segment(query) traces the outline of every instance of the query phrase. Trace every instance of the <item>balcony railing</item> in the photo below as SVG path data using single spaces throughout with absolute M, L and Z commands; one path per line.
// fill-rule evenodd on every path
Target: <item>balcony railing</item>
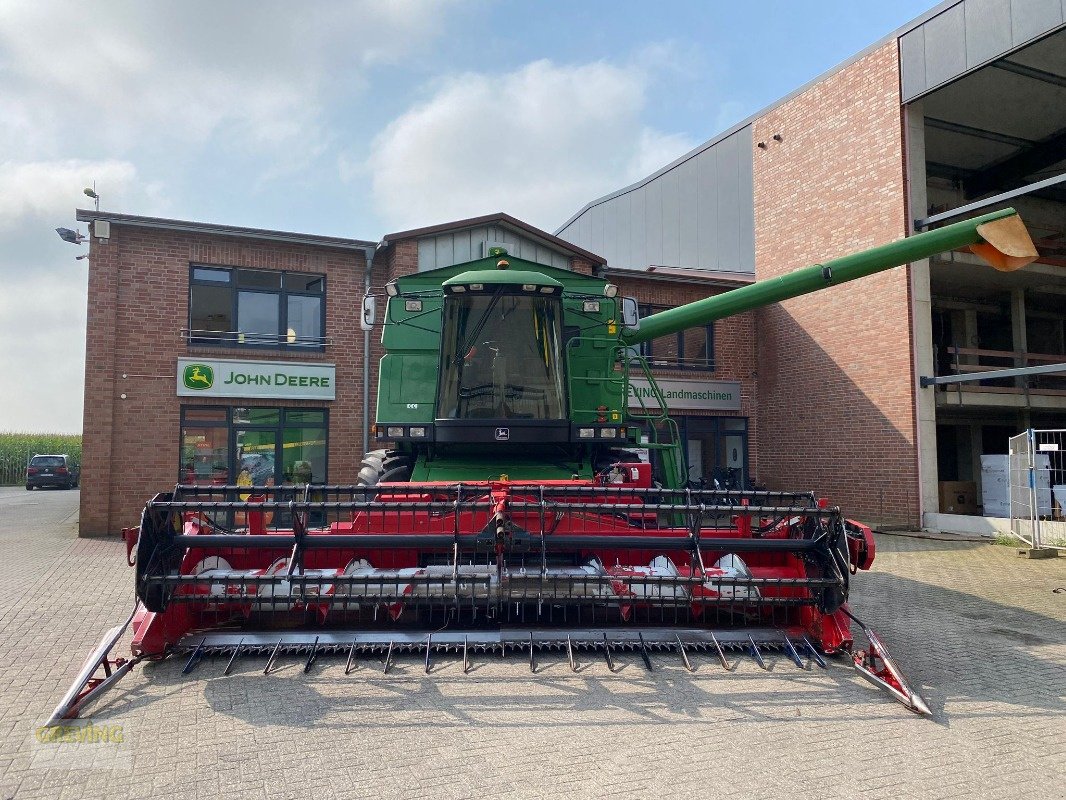
M 939 360 L 941 374 L 962 375 L 1004 369 L 1066 363 L 1066 354 L 1044 354 L 1021 351 L 1008 351 L 948 346 L 944 350 L 948 358 Z M 1066 373 L 1062 374 L 1046 374 L 1000 378 L 940 386 L 942 391 L 968 391 L 1006 393 L 1019 393 L 1066 394 Z
M 332 337 L 303 337 L 292 334 L 265 333 L 242 331 L 219 331 L 182 328 L 181 335 L 187 345 L 198 346 L 245 347 L 273 349 L 320 351 L 333 345 Z

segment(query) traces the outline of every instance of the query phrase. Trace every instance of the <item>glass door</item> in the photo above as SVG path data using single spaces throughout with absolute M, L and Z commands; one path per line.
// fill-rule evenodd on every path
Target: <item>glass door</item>
M 233 448 L 235 467 L 236 485 L 249 487 L 249 491 L 239 493 L 238 498 L 244 502 L 255 495 L 254 486 L 274 486 L 277 481 L 277 450 L 278 438 L 276 429 L 268 430 L 234 426 L 233 431 L 234 444 Z M 249 523 L 247 512 L 235 511 L 233 517 L 233 523 L 237 528 L 246 527 Z M 263 524 L 270 527 L 275 521 L 273 512 L 266 512 L 263 517 Z M 267 500 L 281 500 L 271 495 Z
M 276 485 L 278 476 L 277 451 L 278 438 L 276 429 L 269 430 L 244 428 L 235 426 L 233 430 L 234 442 L 233 450 L 235 462 L 236 485 L 251 487 Z
M 709 417 L 688 416 L 678 420 L 683 426 L 689 469 L 689 480 L 697 481 L 704 480 L 708 486 L 741 490 L 747 486 L 747 418 Z

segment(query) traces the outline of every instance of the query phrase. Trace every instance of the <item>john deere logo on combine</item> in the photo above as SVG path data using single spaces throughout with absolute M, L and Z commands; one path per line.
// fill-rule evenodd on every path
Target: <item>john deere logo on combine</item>
M 212 367 L 201 364 L 190 364 L 185 367 L 183 374 L 183 383 L 188 389 L 197 390 L 202 390 L 209 389 L 213 386 L 214 380 L 214 373 Z

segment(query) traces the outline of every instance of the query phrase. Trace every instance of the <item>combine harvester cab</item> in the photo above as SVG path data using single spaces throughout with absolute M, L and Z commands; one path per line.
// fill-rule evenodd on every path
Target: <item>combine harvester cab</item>
M 614 670 L 616 654 L 629 650 L 652 669 L 652 651 L 671 651 L 691 670 L 693 653 L 707 653 L 731 671 L 730 652 L 746 653 L 761 668 L 774 650 L 801 667 L 826 666 L 825 655 L 848 654 L 861 675 L 919 714 L 930 710 L 897 669 L 879 637 L 854 616 L 847 603 L 852 574 L 870 567 L 875 554 L 872 533 L 811 493 L 687 488 L 682 452 L 660 393 L 656 412 L 627 410 L 630 372 L 637 370 L 657 394 L 653 375 L 631 348 L 647 340 L 967 245 L 999 269 L 1018 269 L 1037 255 L 1016 213 L 1007 209 L 639 319 L 613 286 L 599 279 L 498 256 L 403 278 L 389 285 L 375 433 L 392 447 L 367 454 L 356 486 L 180 486 L 147 502 L 139 527 L 124 531 L 138 602 L 127 622 L 111 630 L 90 656 L 48 724 L 73 717 L 142 660 L 184 655 L 188 674 L 206 654 L 227 655 L 226 675 L 241 658 L 263 658 L 268 673 L 281 653 L 305 656 L 305 672 L 325 653 L 344 657 L 346 674 L 370 652 L 382 657 L 386 673 L 398 652 L 419 652 L 429 673 L 434 653 L 451 652 L 466 670 L 481 653 L 521 653 L 535 672 L 540 651 L 563 653 L 573 669 L 591 653 Z M 132 657 L 112 658 L 111 652 L 132 624 Z M 856 651 L 851 623 L 858 624 L 868 644 Z

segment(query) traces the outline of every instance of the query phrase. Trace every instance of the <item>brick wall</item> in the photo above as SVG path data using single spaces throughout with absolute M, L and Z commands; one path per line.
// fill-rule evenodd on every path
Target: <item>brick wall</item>
M 854 516 L 912 524 L 919 522 L 908 268 L 901 268 L 757 311 L 760 427 L 760 478 L 776 488 L 815 489 Z M 753 124 L 753 141 L 767 143 L 766 150 L 754 146 L 756 276 L 760 281 L 801 266 L 899 239 L 906 234 L 902 130 L 897 49 L 894 40 L 767 113 Z
M 363 292 L 364 256 L 359 252 L 112 225 L 110 241 L 92 240 L 90 261 L 80 533 L 84 535 L 116 534 L 122 527 L 134 525 L 147 498 L 174 485 L 178 474 L 181 405 L 220 405 L 277 406 L 280 401 L 177 398 L 175 385 L 176 358 L 190 356 L 275 360 L 321 361 L 336 364 L 337 399 L 329 404 L 329 481 L 354 482 L 361 457 L 362 335 L 357 322 Z M 326 334 L 333 344 L 320 354 L 187 346 L 180 331 L 188 326 L 188 279 L 190 263 L 235 267 L 315 272 L 327 275 Z M 285 406 L 323 406 L 320 402 L 286 401 Z

